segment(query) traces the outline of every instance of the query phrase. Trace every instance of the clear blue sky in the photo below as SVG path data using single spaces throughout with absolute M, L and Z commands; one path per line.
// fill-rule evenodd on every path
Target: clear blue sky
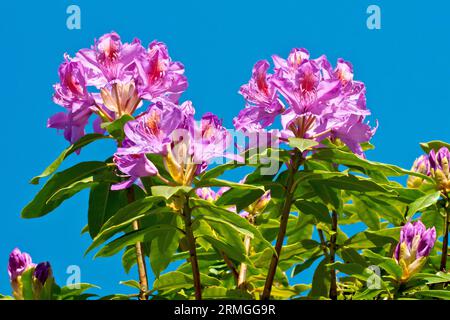
M 190 86 L 183 98 L 192 100 L 199 113 L 210 111 L 217 113 L 228 126 L 243 105 L 243 100 L 237 93 L 239 86 L 248 80 L 254 61 L 276 54 L 286 56 L 292 47 L 306 47 L 314 57 L 325 53 L 332 61 L 341 56 L 354 64 L 356 78 L 365 82 L 368 89 L 368 105 L 381 125 L 373 141 L 377 148 L 368 154 L 369 158 L 409 168 L 415 157 L 420 153 L 418 142 L 437 139 L 450 141 L 449 113 L 450 109 L 450 5 L 444 1 L 383 1 L 379 0 L 315 1 L 156 1 L 58 1 L 48 1 L 2 1 L 0 10 L 1 60 L 0 90 L 2 113 L 3 168 L 0 195 L 2 204 L 0 230 L 0 293 L 10 293 L 6 269 L 8 254 L 16 246 L 30 253 L 36 261 L 51 260 L 58 282 L 64 285 L 67 265 L 80 265 L 82 273 L 82 281 L 95 283 L 102 287 L 101 294 L 130 291 L 118 284 L 120 280 L 135 278 L 135 269 L 128 276 L 121 270 L 120 257 L 92 260 L 92 255 L 82 257 L 91 240 L 85 235 L 80 237 L 80 231 L 87 221 L 87 192 L 82 192 L 43 219 L 23 220 L 19 216 L 21 208 L 34 196 L 39 188 L 28 184 L 29 179 L 38 173 L 66 147 L 65 139 L 46 127 L 47 118 L 61 109 L 51 102 L 52 86 L 57 80 L 57 70 L 65 51 L 72 55 L 80 48 L 90 46 L 95 38 L 114 29 L 126 42 L 138 36 L 145 44 L 154 39 L 166 42 L 173 58 L 184 62 Z M 80 156 L 71 158 L 64 166 L 88 159 L 103 159 L 113 151 L 114 145 L 103 142 L 84 149 Z M 66 9 L 72 3 L 81 7 L 82 30 L 67 30 L 66 25 Z M 381 30 L 369 30 L 366 26 L 366 9 L 372 3 L 381 7 Z M 307 281 L 308 273 L 298 280 Z

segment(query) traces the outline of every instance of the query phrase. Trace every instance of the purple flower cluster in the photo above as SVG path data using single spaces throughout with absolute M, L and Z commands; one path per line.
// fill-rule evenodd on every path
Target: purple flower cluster
M 204 172 L 210 161 L 217 157 L 226 156 L 225 152 L 231 142 L 231 137 L 227 130 L 222 125 L 222 121 L 216 116 L 210 113 L 204 114 L 199 122 L 194 121 L 195 110 L 190 100 L 178 105 L 166 99 L 158 98 L 147 110 L 125 125 L 124 130 L 126 136 L 122 147 L 118 149 L 114 156 L 114 161 L 120 170 L 130 178 L 126 181 L 113 186 L 114 190 L 128 188 L 141 177 L 159 175 L 158 168 L 145 156 L 149 154 L 161 156 L 166 170 L 173 179 L 174 183 L 178 185 L 190 185 L 194 177 Z
M 152 101 L 157 98 L 162 97 L 173 102 L 177 102 L 180 95 L 187 87 L 187 82 L 184 74 L 184 67 L 181 63 L 172 61 L 165 44 L 154 40 L 146 49 L 142 46 L 140 41 L 136 39 L 130 43 L 123 43 L 117 33 L 113 32 L 101 36 L 90 49 L 80 49 L 72 59 L 66 53 L 65 60 L 59 68 L 59 74 L 60 82 L 54 85 L 55 93 L 53 97 L 54 102 L 65 108 L 65 112 L 60 112 L 51 117 L 48 121 L 48 127 L 64 130 L 64 136 L 72 144 L 85 134 L 85 128 L 92 114 L 100 116 L 94 121 L 94 131 L 101 132 L 100 123 L 104 121 L 112 121 L 126 114 L 131 115 L 141 105 L 143 100 Z
M 246 100 L 246 106 L 234 120 L 234 124 L 237 129 L 247 132 L 262 130 L 273 124 L 276 117 L 280 115 L 282 127 L 279 137 L 281 141 L 285 141 L 290 137 L 313 139 L 320 141 L 326 138 L 337 139 L 343 142 L 356 154 L 363 156 L 363 152 L 360 144 L 369 141 L 377 129 L 371 127 L 363 120 L 371 113 L 366 107 L 365 87 L 364 83 L 353 80 L 353 67 L 349 62 L 339 59 L 334 69 L 324 55 L 316 59 L 311 59 L 307 50 L 294 48 L 286 60 L 276 55 L 272 57 L 274 64 L 273 74 L 268 72 L 270 66 L 268 61 L 264 60 L 258 61 L 254 66 L 252 76 L 249 82 L 241 87 L 240 92 Z
M 436 152 L 435 150 L 431 150 L 428 155 L 422 155 L 416 159 L 413 165 L 411 170 L 433 178 L 436 182 L 437 187 L 441 190 L 445 192 L 450 192 L 450 171 L 449 167 L 450 157 L 450 152 L 447 147 L 442 147 Z M 408 179 L 408 187 L 419 188 L 424 182 L 423 178 L 411 176 Z
M 49 277 L 52 277 L 52 272 L 51 267 L 49 262 L 44 262 L 37 264 L 33 263 L 31 257 L 28 253 L 22 252 L 16 247 L 10 254 L 8 264 L 8 272 L 13 293 L 16 299 L 23 299 L 22 288 L 22 282 L 21 277 L 24 272 L 30 269 L 34 270 L 33 271 L 33 277 L 36 281 L 36 284 L 33 284 L 33 290 L 38 291 L 45 283 Z
M 422 268 L 425 262 L 426 257 L 428 257 L 436 241 L 436 232 L 435 227 L 428 229 L 425 226 L 420 220 L 413 223 L 409 222 L 402 227 L 400 235 L 400 240 L 394 252 L 394 257 L 397 262 L 402 268 L 403 272 L 401 280 L 405 281 Z

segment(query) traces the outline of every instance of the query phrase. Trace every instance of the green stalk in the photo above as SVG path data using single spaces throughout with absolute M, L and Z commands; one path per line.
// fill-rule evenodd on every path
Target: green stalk
M 202 298 L 201 285 L 200 274 L 197 255 L 195 238 L 193 233 L 192 224 L 192 216 L 191 209 L 189 206 L 189 198 L 187 197 L 184 205 L 183 212 L 183 216 L 185 224 L 185 230 L 188 247 L 190 255 L 190 260 L 192 268 L 194 286 L 195 294 L 195 300 L 201 300 Z
M 441 258 L 440 269 L 442 272 L 446 272 L 446 268 L 448 255 L 448 241 L 449 233 L 450 215 L 450 211 L 448 199 L 447 198 L 446 206 L 445 210 L 446 210 L 444 222 L 444 234 L 442 248 L 442 253 Z
M 302 162 L 301 154 L 296 150 L 292 160 L 292 164 L 288 165 L 289 173 L 286 185 L 286 197 L 283 208 L 281 214 L 280 225 L 278 234 L 275 246 L 275 252 L 272 256 L 263 292 L 261 296 L 261 300 L 266 300 L 270 299 L 271 291 L 274 279 L 286 232 L 289 217 L 293 200 L 294 193 L 295 187 L 295 176 Z
M 336 249 L 337 233 L 338 219 L 338 215 L 337 213 L 334 209 L 332 212 L 332 222 L 331 229 L 333 233 L 330 237 L 330 248 L 329 263 L 331 264 L 335 263 Z M 330 288 L 329 295 L 330 299 L 335 300 L 337 300 L 337 287 L 336 270 L 333 266 L 330 271 Z
M 145 255 L 143 250 L 143 246 L 141 242 L 137 242 L 135 245 L 135 252 L 138 270 L 139 280 L 139 300 L 147 300 L 148 282 L 146 266 L 145 261 Z M 134 202 L 135 198 L 134 191 L 132 187 L 127 190 L 128 203 Z M 134 220 L 132 226 L 134 231 L 138 231 L 140 227 L 139 224 L 139 220 Z

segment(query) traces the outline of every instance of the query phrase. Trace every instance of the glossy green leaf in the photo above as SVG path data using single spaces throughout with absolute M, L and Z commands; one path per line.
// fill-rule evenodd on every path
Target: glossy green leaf
M 166 199 L 170 199 L 173 196 L 177 194 L 182 194 L 189 193 L 192 189 L 191 187 L 187 186 L 155 186 L 151 187 L 152 196 L 157 196 L 162 197 Z
M 131 116 L 126 114 L 121 117 L 111 122 L 106 122 L 102 123 L 101 127 L 105 129 L 110 135 L 119 141 L 122 141 L 125 137 L 123 129 L 125 124 L 129 121 L 135 119 Z
M 173 226 L 173 230 L 168 230 L 165 232 L 158 235 L 152 240 L 150 248 L 150 262 L 152 269 L 154 273 L 157 278 L 159 277 L 161 272 L 166 269 L 172 260 L 172 258 L 176 251 L 179 245 L 179 241 L 183 234 L 176 228 L 181 228 L 181 222 L 178 215 L 169 214 L 165 216 L 163 221 L 160 222 L 168 224 Z
M 150 227 L 136 231 L 133 231 L 122 236 L 110 242 L 103 247 L 94 257 L 104 257 L 111 256 L 117 253 L 127 246 L 132 245 L 138 242 L 148 242 L 152 240 L 156 237 L 170 231 L 174 229 L 174 225 L 157 225 Z
M 321 203 L 305 200 L 296 200 L 295 205 L 299 210 L 305 214 L 309 215 L 313 215 L 318 221 L 327 223 L 331 223 L 331 219 L 328 208 L 324 205 Z
M 394 243 L 398 242 L 400 234 L 400 227 L 393 228 L 383 229 L 376 231 L 366 231 L 356 234 L 347 240 L 344 245 L 354 249 L 360 249 L 381 247 L 389 243 L 393 244 Z
M 437 152 L 440 148 L 445 147 L 449 149 L 450 149 L 450 144 L 442 141 L 436 140 L 432 141 L 431 141 L 424 143 L 420 143 L 421 148 L 422 148 L 425 153 L 429 153 L 432 149 L 433 150 Z
M 109 220 L 120 208 L 127 205 L 127 190 L 121 190 L 115 191 L 111 190 L 111 183 L 107 182 L 101 182 L 91 187 L 89 196 L 88 217 L 88 227 L 91 238 L 95 238 L 101 229 L 105 222 Z
M 436 191 L 419 198 L 409 205 L 408 213 L 407 214 L 407 218 L 411 218 L 415 213 L 423 210 L 434 204 L 440 199 L 441 195 L 439 191 Z
M 93 134 L 88 134 L 80 138 L 78 141 L 71 145 L 60 154 L 41 174 L 31 179 L 30 184 L 38 184 L 41 178 L 47 177 L 55 172 L 59 167 L 64 160 L 71 154 L 94 141 L 102 139 L 111 138 L 102 134 L 92 133 Z
M 103 162 L 92 161 L 94 162 L 83 162 L 61 172 L 57 173 L 49 179 L 31 202 L 23 209 L 21 214 L 23 218 L 34 218 L 42 216 L 50 212 L 56 208 L 65 200 L 84 188 L 91 186 L 93 182 L 91 178 L 94 174 L 106 169 L 107 165 Z
M 319 144 L 317 141 L 308 139 L 296 138 L 292 137 L 288 139 L 289 141 L 289 145 L 294 148 L 296 148 L 302 152 L 306 151 L 307 150 L 311 150 L 311 149 Z

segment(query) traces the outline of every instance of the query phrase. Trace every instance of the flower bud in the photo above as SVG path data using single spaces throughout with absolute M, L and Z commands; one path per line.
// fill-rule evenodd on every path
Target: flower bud
M 420 157 L 416 159 L 411 169 L 411 171 L 417 172 L 428 176 L 430 175 L 430 162 L 427 156 L 425 155 L 421 155 Z M 407 182 L 407 186 L 410 188 L 419 188 L 425 181 L 423 178 L 414 176 L 409 176 Z
M 436 152 L 432 149 L 429 156 L 430 168 L 430 175 L 433 177 L 437 184 L 439 189 L 445 192 L 450 192 L 450 173 L 449 169 L 450 155 L 450 151 L 446 147 L 442 147 Z
M 249 207 L 249 209 L 254 215 L 262 213 L 270 201 L 271 199 L 271 195 L 270 191 L 271 190 L 267 191 L 257 200 L 252 204 Z
M 46 299 L 50 297 L 42 297 L 42 294 L 44 286 L 50 281 L 54 281 L 51 266 L 49 262 L 40 262 L 35 268 L 33 272 L 33 296 L 35 300 L 37 300 Z M 50 286 L 51 288 L 51 283 Z
M 11 286 L 13 290 L 13 294 L 16 299 L 23 299 L 22 290 L 22 286 L 21 275 L 27 270 L 35 266 L 32 262 L 31 256 L 27 253 L 23 253 L 16 247 L 11 253 L 9 257 L 8 268 L 8 272 L 10 279 Z
M 52 276 L 52 271 L 51 266 L 49 262 L 40 262 L 36 267 L 33 274 L 34 278 L 35 278 L 43 285 L 44 285 L 47 279 Z
M 402 269 L 402 276 L 400 281 L 405 282 L 413 275 L 421 270 L 436 241 L 436 232 L 435 228 L 426 229 L 425 225 L 421 221 L 417 221 L 413 223 L 409 222 L 402 227 L 400 235 L 400 240 L 395 250 L 394 258 L 401 267 Z

